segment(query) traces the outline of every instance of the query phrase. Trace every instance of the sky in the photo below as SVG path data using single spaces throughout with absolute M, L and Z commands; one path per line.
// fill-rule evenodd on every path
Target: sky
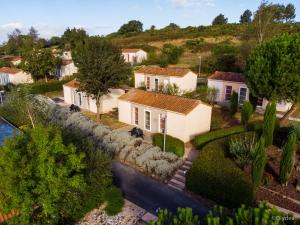
M 34 26 L 38 30 L 41 37 L 46 38 L 53 36 L 61 36 L 64 31 L 67 27 L 85 28 L 90 35 L 105 35 L 117 31 L 121 25 L 133 19 L 141 21 L 144 25 L 144 29 L 148 29 L 152 24 L 159 28 L 165 27 L 172 22 L 184 27 L 189 26 L 210 25 L 214 17 L 221 13 L 228 17 L 228 22 L 233 23 L 238 22 L 240 16 L 246 8 L 255 11 L 260 3 L 260 0 L 13 0 L 1 0 L 0 28 L 0 42 L 7 41 L 7 34 L 16 28 L 18 28 L 26 34 L 30 26 Z M 300 21 L 300 0 L 273 0 L 272 3 L 281 3 L 285 4 L 292 3 L 296 6 L 296 21 Z

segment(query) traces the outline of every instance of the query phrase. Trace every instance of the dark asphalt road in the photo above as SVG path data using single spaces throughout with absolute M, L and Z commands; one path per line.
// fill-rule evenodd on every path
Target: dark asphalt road
M 189 207 L 193 209 L 193 212 L 199 215 L 206 215 L 210 209 L 208 207 L 184 193 L 177 191 L 173 189 L 168 186 L 148 177 L 137 171 L 125 165 L 115 161 L 113 163 L 114 184 L 121 188 L 124 194 L 125 198 L 139 206 L 156 215 L 156 208 L 167 209 L 173 213 L 176 213 L 178 207 Z

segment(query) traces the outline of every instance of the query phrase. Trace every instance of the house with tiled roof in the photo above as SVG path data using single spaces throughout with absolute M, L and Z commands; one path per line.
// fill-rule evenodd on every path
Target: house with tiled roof
M 80 84 L 77 80 L 73 80 L 63 85 L 64 100 L 65 102 L 66 103 L 70 105 L 73 104 L 80 107 L 81 109 L 90 111 L 96 113 L 97 113 L 97 108 L 95 99 L 93 99 L 93 96 L 88 95 L 84 92 L 79 91 L 79 88 Z M 118 107 L 118 98 L 125 93 L 125 91 L 121 89 L 116 89 L 112 88 L 109 90 L 109 94 L 102 96 L 101 99 L 100 113 L 107 113 Z
M 166 88 L 170 85 L 174 84 L 178 86 L 181 92 L 185 92 L 194 91 L 197 86 L 197 74 L 188 69 L 184 68 L 180 68 L 170 67 L 164 68 L 156 66 L 144 66 L 135 72 L 135 88 L 139 88 L 143 86 L 145 87 L 147 91 L 158 91 Z
M 56 72 L 56 76 L 60 77 L 58 78 L 63 78 L 68 76 L 72 76 L 74 74 L 78 72 L 78 68 L 75 65 L 73 60 L 72 59 L 71 51 L 64 51 L 60 57 L 61 57 L 62 61 L 61 65 L 57 68 Z
M 218 94 L 216 100 L 217 103 L 222 104 L 229 104 L 231 99 L 232 93 L 235 92 L 238 94 L 238 100 L 240 105 L 242 105 L 244 101 L 249 101 L 249 96 L 250 92 L 247 86 L 245 78 L 242 73 L 227 72 L 219 71 L 215 71 L 212 75 L 208 77 L 208 87 L 215 88 L 218 90 Z M 277 111 L 288 111 L 292 105 L 291 103 L 283 102 L 278 102 L 276 106 Z M 267 99 L 259 98 L 257 104 L 258 109 L 259 107 L 265 109 L 268 103 Z
M 26 83 L 32 83 L 33 81 L 33 80 L 30 74 L 27 73 L 22 70 L 17 68 L 7 67 L 1 67 L 0 70 L 0 85 L 14 84 L 15 85 Z
M 212 107 L 198 100 L 185 98 L 177 96 L 167 95 L 155 92 L 150 92 L 137 89 L 133 89 L 120 97 L 118 103 L 119 121 L 125 123 L 135 126 L 152 133 L 162 133 L 165 131 L 167 134 L 177 138 L 185 142 L 192 140 L 196 135 L 210 131 Z
M 144 50 L 137 48 L 126 48 L 122 49 L 122 54 L 125 60 L 125 62 L 132 64 L 132 65 L 140 63 L 143 61 L 147 59 L 147 52 L 144 51 Z

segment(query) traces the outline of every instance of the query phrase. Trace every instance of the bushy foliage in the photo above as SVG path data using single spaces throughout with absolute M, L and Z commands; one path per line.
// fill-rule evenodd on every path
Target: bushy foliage
M 124 199 L 123 199 L 121 190 L 115 187 L 110 187 L 112 188 L 107 189 L 104 195 L 104 198 L 107 204 L 105 211 L 109 216 L 112 216 L 117 214 L 122 211 L 122 209 L 124 205 Z
M 189 98 L 198 99 L 205 102 L 209 103 L 210 105 L 214 105 L 215 102 L 219 91 L 217 88 L 205 86 L 199 86 L 195 91 L 186 93 L 182 96 Z
M 184 51 L 183 48 L 175 46 L 176 45 L 170 44 L 164 44 L 162 50 L 162 54 L 161 56 L 166 58 L 168 64 L 177 64 L 181 55 L 182 55 Z
M 168 152 L 172 152 L 178 156 L 182 157 L 184 154 L 185 150 L 185 146 L 184 142 L 180 140 L 169 135 L 166 135 L 166 142 L 165 151 Z M 152 139 L 153 143 L 155 146 L 159 146 L 162 150 L 164 147 L 164 135 L 160 133 L 157 133 L 152 135 Z
M 256 207 L 254 208 L 243 205 L 236 209 L 232 212 L 222 207 L 216 207 L 213 209 L 205 216 L 200 217 L 196 215 L 194 215 L 191 208 L 178 208 L 177 215 L 174 215 L 167 210 L 161 210 L 159 213 L 157 222 L 151 222 L 150 225 L 233 225 L 231 224 L 240 225 L 252 224 L 269 225 L 274 225 L 297 224 L 297 222 L 292 221 L 284 221 L 285 215 L 274 208 L 270 208 L 266 203 L 261 203 Z
M 256 134 L 251 132 L 252 133 L 247 133 L 243 135 L 240 135 L 236 137 L 230 139 L 229 144 L 229 151 L 234 157 L 237 164 L 242 168 L 243 168 L 251 163 L 253 157 L 253 153 L 256 143 Z
M 63 89 L 63 85 L 72 79 L 73 78 L 65 78 L 67 79 L 59 80 L 52 80 L 47 82 L 41 81 L 34 83 L 35 84 L 26 85 L 28 89 L 29 93 L 34 94 L 43 94 L 47 92 L 60 91 Z
M 297 139 L 297 135 L 295 132 L 291 132 L 288 137 L 286 142 L 282 149 L 282 154 L 280 164 L 280 180 L 283 185 L 287 185 L 288 182 L 292 172 L 295 162 L 296 143 Z
M 273 144 L 273 140 L 275 127 L 276 119 L 276 104 L 271 102 L 269 102 L 267 106 L 264 114 L 263 131 L 263 135 L 265 139 L 265 143 L 266 147 Z
M 236 207 L 242 204 L 251 204 L 253 199 L 253 190 L 251 181 L 247 178 L 241 169 L 236 165 L 234 161 L 227 157 L 226 154 L 229 138 L 223 138 L 209 143 L 202 148 L 197 158 L 193 163 L 191 170 L 187 171 L 186 184 L 187 189 L 195 193 L 213 200 L 222 205 L 232 207 Z
M 118 31 L 119 34 L 124 34 L 138 32 L 142 32 L 143 30 L 143 23 L 139 22 L 141 21 L 134 20 L 132 20 L 127 23 L 122 25 Z
M 237 112 L 238 108 L 238 94 L 235 92 L 233 92 L 231 97 L 230 104 L 230 110 L 232 115 L 233 115 Z
M 267 154 L 264 141 L 264 137 L 261 137 L 254 150 L 253 160 L 252 165 L 252 181 L 254 188 L 258 188 L 261 183 L 263 176 L 267 158 Z
M 253 108 L 252 104 L 248 101 L 245 101 L 243 104 L 241 112 L 241 118 L 242 124 L 246 127 L 247 127 L 249 120 L 251 117 L 253 113 Z
M 215 17 L 212 23 L 212 25 L 222 25 L 227 24 L 228 20 L 228 18 L 224 18 L 226 17 L 222 14 L 220 14 L 216 17 Z

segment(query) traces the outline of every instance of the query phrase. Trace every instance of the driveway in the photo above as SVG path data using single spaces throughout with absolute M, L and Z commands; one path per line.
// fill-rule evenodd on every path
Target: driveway
M 206 215 L 210 209 L 202 203 L 194 199 L 186 194 L 182 192 L 177 191 L 169 187 L 168 186 L 148 177 L 137 171 L 127 166 L 114 160 L 113 165 L 114 184 L 121 188 L 124 194 L 125 198 L 148 211 L 156 215 L 156 209 L 167 209 L 173 213 L 176 213 L 178 207 L 189 207 L 193 209 L 193 212 L 199 215 Z

